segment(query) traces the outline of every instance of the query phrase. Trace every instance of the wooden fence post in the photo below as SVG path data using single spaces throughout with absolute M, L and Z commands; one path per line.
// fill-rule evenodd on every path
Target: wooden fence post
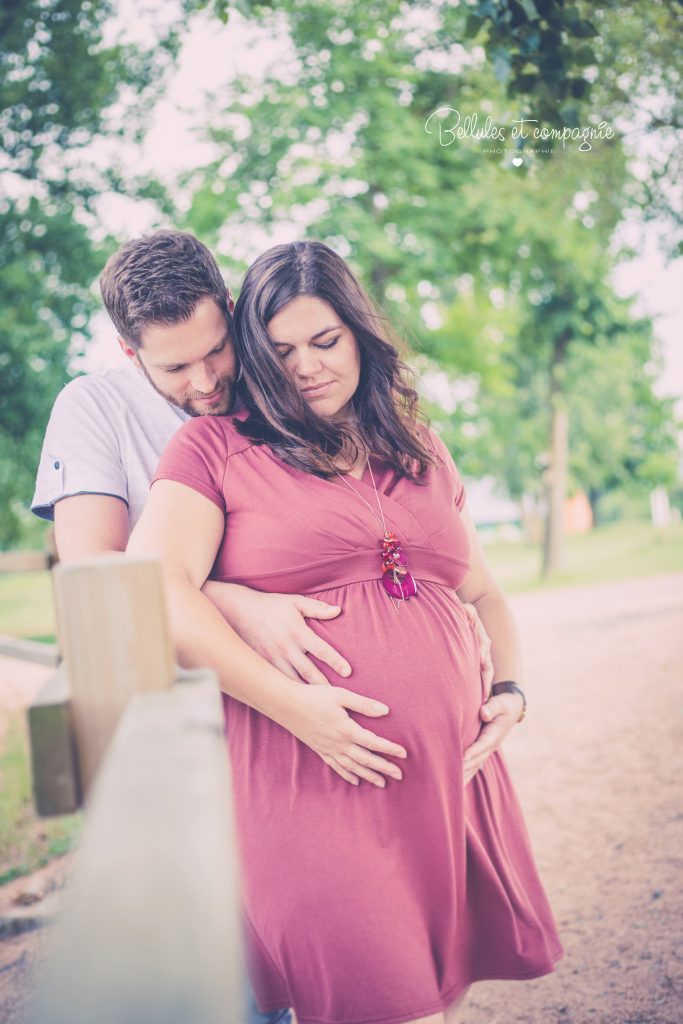
M 242 964 L 236 852 L 228 764 L 221 700 L 213 672 L 196 672 L 166 691 L 133 697 L 124 715 L 88 799 L 83 830 L 62 915 L 56 920 L 47 957 L 27 1019 L 30 1024 L 239 1024 L 243 1019 L 243 1001 L 246 990 Z
M 59 641 L 69 679 L 71 699 L 71 716 L 78 752 L 81 788 L 85 797 L 129 698 L 139 693 L 164 690 L 172 684 L 175 673 L 175 659 L 167 621 L 160 568 L 156 559 L 129 559 L 121 555 L 111 555 L 85 562 L 57 566 L 53 571 Z
M 28 709 L 28 719 L 32 767 L 32 777 L 35 807 L 40 816 L 61 815 L 75 812 L 81 805 L 80 780 L 78 766 L 78 756 L 71 723 L 69 684 L 63 664 L 47 681 Z

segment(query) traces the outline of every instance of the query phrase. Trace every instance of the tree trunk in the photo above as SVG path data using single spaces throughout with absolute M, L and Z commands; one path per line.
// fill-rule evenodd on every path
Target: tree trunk
M 600 501 L 603 495 L 604 491 L 601 489 L 591 487 L 588 491 L 588 499 L 591 507 L 592 517 L 592 528 L 595 529 L 600 523 Z
M 564 510 L 567 493 L 568 461 L 568 415 L 564 393 L 564 377 L 566 350 L 570 339 L 569 332 L 565 331 L 555 340 L 550 375 L 550 397 L 551 417 L 550 440 L 550 459 L 545 478 L 547 506 L 542 569 L 542 576 L 559 571 L 563 564 L 564 536 Z

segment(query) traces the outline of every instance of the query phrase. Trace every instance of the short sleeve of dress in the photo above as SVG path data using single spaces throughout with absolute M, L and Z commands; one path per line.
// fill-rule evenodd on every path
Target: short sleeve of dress
M 454 484 L 455 490 L 454 503 L 456 508 L 461 512 L 465 504 L 467 496 L 465 488 L 461 477 L 449 450 L 444 443 L 431 428 L 429 431 L 429 438 L 432 448 L 440 463 L 442 463 L 452 479 Z
M 198 492 L 211 501 L 225 514 L 226 506 L 224 491 L 224 480 L 228 456 L 227 438 L 221 418 L 205 416 L 187 421 L 174 435 L 164 451 L 151 484 L 159 480 L 172 480 L 183 484 Z

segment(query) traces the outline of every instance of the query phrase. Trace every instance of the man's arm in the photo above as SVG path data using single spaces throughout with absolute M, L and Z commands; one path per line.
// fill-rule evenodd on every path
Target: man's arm
M 104 553 L 125 551 L 128 540 L 129 527 L 127 506 L 123 500 L 108 495 L 94 494 L 80 494 L 63 498 L 55 503 L 54 511 L 55 540 L 60 562 L 65 563 L 91 558 Z
M 310 628 L 306 619 L 327 620 L 336 618 L 342 612 L 339 607 L 303 595 L 260 592 L 241 585 L 207 580 L 202 589 L 239 636 L 250 646 L 291 679 L 301 679 L 313 685 L 328 685 L 328 680 L 311 659 L 311 655 L 343 677 L 351 675 L 351 666 L 339 652 Z
M 225 523 L 224 514 L 209 499 L 181 483 L 163 479 L 154 484 L 142 515 L 131 536 L 127 553 L 134 555 L 157 555 L 161 560 L 172 631 L 180 663 L 190 668 L 209 664 L 217 673 L 221 690 L 271 718 L 315 751 L 323 761 L 348 782 L 356 784 L 361 777 L 383 788 L 387 775 L 398 780 L 403 776 L 399 767 L 381 755 L 403 758 L 408 755 L 402 746 L 377 735 L 351 718 L 347 710 L 372 718 L 386 715 L 390 709 L 378 701 L 340 687 L 298 685 L 245 645 L 201 590 L 222 540 Z

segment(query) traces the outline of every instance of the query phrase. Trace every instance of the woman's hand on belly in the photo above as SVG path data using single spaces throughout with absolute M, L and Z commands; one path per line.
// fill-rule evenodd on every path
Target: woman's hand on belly
M 407 752 L 402 746 L 379 736 L 362 726 L 349 716 L 347 709 L 368 717 L 380 717 L 388 714 L 389 708 L 380 702 L 339 687 L 302 685 L 291 689 L 291 706 L 285 720 L 280 716 L 280 723 L 319 755 L 326 764 L 349 783 L 357 785 L 362 778 L 381 788 L 386 784 L 385 775 L 399 781 L 403 777 L 400 768 L 380 755 L 401 758 L 407 757 Z
M 522 705 L 521 698 L 516 694 L 502 693 L 485 701 L 480 710 L 480 717 L 484 724 L 476 740 L 464 752 L 463 769 L 464 783 L 468 783 L 492 753 L 499 748 L 511 729 L 519 722 Z

